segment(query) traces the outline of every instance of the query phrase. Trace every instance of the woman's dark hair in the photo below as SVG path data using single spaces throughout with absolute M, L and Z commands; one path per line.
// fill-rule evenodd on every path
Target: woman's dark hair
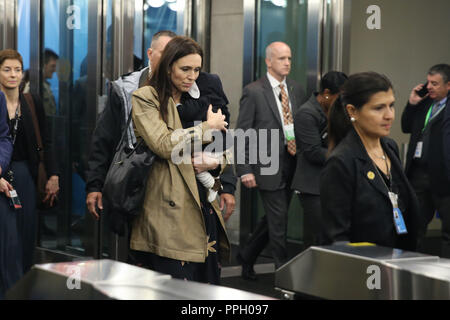
M 203 52 L 201 48 L 193 39 L 182 36 L 177 36 L 168 42 L 161 56 L 160 60 L 151 77 L 149 84 L 155 88 L 158 94 L 160 105 L 160 112 L 163 120 L 167 123 L 167 110 L 169 98 L 172 96 L 172 91 L 173 87 L 170 74 L 173 63 L 179 59 L 191 54 L 199 54 L 203 61 Z
M 338 98 L 330 109 L 328 123 L 329 151 L 330 153 L 346 135 L 352 126 L 346 107 L 349 103 L 359 110 L 371 99 L 371 97 L 375 94 L 382 91 L 387 92 L 388 90 L 393 88 L 392 84 L 386 76 L 373 72 L 362 72 L 350 76 L 341 89 L 341 92 Z
M 320 93 L 323 93 L 325 89 L 329 90 L 331 94 L 334 94 L 339 93 L 342 86 L 348 78 L 346 74 L 342 72 L 334 71 L 330 71 L 323 76 L 320 82 Z
M 18 51 L 11 49 L 5 49 L 0 51 L 0 65 L 2 65 L 3 64 L 5 60 L 9 59 L 13 60 L 17 60 L 21 63 L 22 71 L 23 69 L 23 61 L 22 57 Z

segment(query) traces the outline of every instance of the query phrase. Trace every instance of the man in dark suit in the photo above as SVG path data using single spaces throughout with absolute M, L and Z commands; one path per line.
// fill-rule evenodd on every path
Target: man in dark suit
M 291 51 L 288 45 L 282 42 L 273 42 L 266 49 L 266 56 L 267 74 L 261 78 L 245 87 L 240 102 L 240 110 L 236 128 L 246 131 L 253 129 L 258 137 L 258 156 L 255 164 L 251 164 L 252 153 L 255 149 L 255 144 L 250 144 L 247 140 L 244 144 L 236 143 L 236 154 L 238 158 L 236 162 L 237 173 L 243 185 L 248 188 L 258 187 L 263 203 L 266 214 L 261 220 L 246 245 L 241 247 L 237 260 L 243 265 L 242 276 L 247 279 L 255 280 L 256 276 L 252 265 L 269 241 L 270 249 L 277 268 L 287 261 L 286 236 L 288 209 L 292 195 L 291 182 L 295 169 L 295 154 L 296 150 L 293 119 L 293 115 L 305 99 L 304 90 L 294 81 L 287 78 L 291 69 Z M 261 152 L 267 152 L 268 156 L 277 163 L 266 164 L 260 157 Z M 245 154 L 245 163 L 240 163 L 239 158 L 240 154 Z M 262 130 L 266 130 L 267 136 L 262 135 Z M 261 146 L 266 146 L 266 150 L 261 150 Z
M 420 96 L 419 91 L 425 86 L 420 84 L 412 90 L 408 103 L 402 115 L 402 129 L 404 133 L 411 133 L 407 156 L 405 172 L 410 180 L 419 200 L 421 216 L 421 227 L 419 231 L 419 250 L 423 248 L 423 240 L 429 223 L 437 210 L 442 222 L 442 247 L 441 256 L 450 258 L 450 178 L 447 174 L 449 170 L 446 166 L 444 152 L 449 147 L 444 145 L 444 116 L 448 112 L 450 101 L 449 97 L 450 85 L 450 66 L 446 64 L 439 64 L 431 68 L 428 73 L 426 88 L 428 92 L 424 97 Z

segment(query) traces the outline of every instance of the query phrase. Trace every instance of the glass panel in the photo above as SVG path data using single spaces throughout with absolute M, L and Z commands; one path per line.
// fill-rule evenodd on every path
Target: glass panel
M 134 70 L 140 70 L 143 66 L 143 57 L 145 48 L 143 48 L 143 1 L 135 1 L 134 28 Z
M 259 0 L 257 8 L 257 24 L 256 49 L 255 57 L 256 63 L 256 79 L 267 73 L 265 62 L 265 49 L 267 45 L 275 41 L 282 41 L 286 43 L 290 46 L 292 53 L 292 66 L 290 77 L 295 80 L 306 88 L 307 68 L 307 36 L 307 0 L 290 1 L 284 0 Z
M 295 80 L 302 85 L 305 90 L 307 82 L 307 10 L 308 0 L 289 1 L 285 0 L 259 0 L 257 3 L 257 19 L 255 63 L 255 79 L 265 75 L 267 71 L 265 61 L 265 48 L 271 43 L 275 41 L 282 41 L 286 43 L 290 46 L 292 53 L 292 69 L 289 77 Z M 297 195 L 295 193 L 292 198 L 288 215 L 288 224 L 287 237 L 291 240 L 302 240 L 303 212 Z M 253 202 L 256 202 L 253 212 L 253 229 L 259 219 L 264 213 L 264 209 L 260 198 L 257 192 L 252 192 Z
M 30 65 L 30 1 L 26 0 L 18 0 L 17 7 L 18 15 L 17 13 L 18 19 L 17 27 L 18 33 L 18 51 L 22 56 L 23 60 L 24 70 L 28 70 Z
M 40 77 L 41 81 L 41 98 L 46 114 L 46 118 L 48 129 L 47 134 L 51 135 L 52 143 L 52 147 L 55 153 L 66 147 L 64 142 L 66 134 L 65 130 L 58 130 L 64 128 L 64 118 L 59 116 L 60 112 L 58 105 L 59 89 L 58 75 L 47 67 L 51 55 L 53 55 L 51 62 L 54 66 L 55 60 L 59 66 L 61 62 L 59 58 L 60 47 L 59 38 L 59 29 L 54 27 L 59 23 L 59 5 L 58 1 L 45 1 L 43 4 L 43 13 L 45 17 L 43 25 L 44 31 L 43 43 L 44 48 L 41 52 L 41 73 Z M 64 183 L 66 180 L 63 174 L 60 177 L 60 188 L 59 201 L 56 208 L 48 211 L 41 211 L 39 217 L 39 229 L 38 236 L 39 240 L 38 244 L 45 248 L 56 249 L 58 246 L 57 236 L 58 222 L 58 217 L 64 210 L 64 205 L 67 200 Z M 63 161 L 64 157 L 57 157 L 57 166 L 61 173 L 63 169 Z M 58 139 L 56 136 L 56 131 L 60 132 Z M 52 32 L 45 33 L 45 30 L 52 30 Z M 54 59 L 56 54 L 59 59 Z
M 106 16 L 106 24 L 105 28 L 106 32 L 106 37 L 103 64 L 103 79 L 104 87 L 103 92 L 104 94 L 102 98 L 101 107 L 99 106 L 97 111 L 100 115 L 106 105 L 109 82 L 115 80 L 112 79 L 114 70 L 114 48 L 113 44 L 114 38 L 113 15 L 113 0 L 107 0 L 105 12 Z M 100 236 L 99 243 L 100 247 L 99 249 L 101 257 L 99 258 L 109 258 L 110 256 L 109 248 L 110 248 L 111 235 L 108 219 L 103 214 L 100 221 L 101 225 L 100 232 L 97 234 Z
M 143 55 L 144 65 L 148 65 L 148 58 L 146 52 L 150 45 L 153 34 L 162 30 L 170 30 L 179 34 L 181 34 L 180 30 L 183 30 L 184 22 L 179 13 L 182 13 L 184 9 L 185 0 L 145 0 L 143 5 L 144 15 L 144 40 Z
M 85 203 L 85 181 L 84 172 L 87 155 L 89 138 L 87 134 L 87 79 L 88 27 L 88 0 L 44 0 L 42 10 L 43 28 L 42 32 L 41 59 L 42 80 L 41 84 L 41 96 L 45 110 L 58 166 L 60 173 L 60 192 L 58 205 L 55 209 L 47 211 L 41 216 L 40 233 L 40 245 L 47 248 L 54 248 L 83 255 L 85 251 L 86 241 L 83 237 L 84 220 L 86 208 Z
M 330 0 L 326 0 L 325 3 L 324 26 L 323 27 L 323 40 L 322 51 L 323 49 L 322 58 L 322 75 L 332 70 L 333 66 L 333 31 L 332 26 L 333 28 L 331 12 L 332 6 Z

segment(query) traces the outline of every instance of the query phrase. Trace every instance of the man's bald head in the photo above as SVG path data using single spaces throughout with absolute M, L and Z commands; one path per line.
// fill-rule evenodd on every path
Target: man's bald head
M 268 72 L 275 78 L 280 82 L 290 73 L 291 65 L 291 59 L 292 57 L 290 47 L 286 43 L 282 42 L 273 42 L 266 47 L 266 58 L 265 60 L 267 67 Z
M 159 62 L 160 58 L 165 47 L 170 40 L 176 36 L 176 34 L 169 30 L 165 30 L 157 32 L 153 35 L 151 44 L 147 51 L 148 58 L 150 63 L 151 70 L 155 70 L 156 66 Z

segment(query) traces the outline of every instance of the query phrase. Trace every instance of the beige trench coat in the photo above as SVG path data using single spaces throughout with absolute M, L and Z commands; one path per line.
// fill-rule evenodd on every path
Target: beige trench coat
M 148 146 L 159 158 L 154 162 L 149 175 L 143 207 L 143 211 L 133 222 L 130 244 L 131 249 L 154 253 L 160 256 L 183 261 L 198 262 L 204 262 L 209 253 L 208 248 L 214 244 L 209 241 L 206 231 L 194 172 L 192 163 L 175 165 L 171 160 L 171 154 L 176 145 L 184 141 L 189 144 L 194 135 L 205 143 L 210 141 L 206 131 L 210 129 L 208 124 L 204 122 L 197 126 L 183 130 L 182 126 L 174 100 L 169 98 L 167 123 L 163 121 L 160 115 L 157 93 L 153 87 L 146 86 L 134 91 L 132 98 L 133 110 L 132 114 L 135 127 L 136 135 L 142 137 Z M 225 261 L 229 260 L 230 252 L 230 245 L 226 232 L 223 218 L 217 200 L 212 203 L 220 222 L 218 235 L 221 260 Z M 227 165 L 225 160 L 221 170 Z

